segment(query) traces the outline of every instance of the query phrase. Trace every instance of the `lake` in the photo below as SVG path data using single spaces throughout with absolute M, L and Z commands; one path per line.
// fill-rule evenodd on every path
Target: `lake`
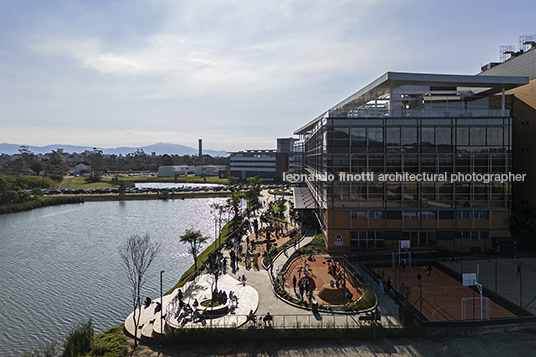
M 194 263 L 185 245 L 179 242 L 179 237 L 188 228 L 197 229 L 214 240 L 214 220 L 210 212 L 210 204 L 215 203 L 223 204 L 227 198 L 200 198 L 200 199 L 111 202 L 91 202 L 42 208 L 36 210 L 0 216 L 0 283 L 0 356 L 20 356 L 23 352 L 33 349 L 50 341 L 55 342 L 62 340 L 70 330 L 91 317 L 97 333 L 122 323 L 132 310 L 131 291 L 123 264 L 119 256 L 118 249 L 130 235 L 149 233 L 153 242 L 162 242 L 162 249 L 147 274 L 147 282 L 142 295 L 154 298 L 159 296 L 160 284 L 160 271 L 164 269 L 163 280 L 163 292 L 173 288 L 183 273 Z

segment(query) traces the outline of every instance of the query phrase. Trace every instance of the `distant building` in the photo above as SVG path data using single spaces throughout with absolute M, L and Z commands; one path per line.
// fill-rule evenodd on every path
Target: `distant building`
M 248 151 L 232 152 L 230 155 L 230 176 L 231 176 L 239 180 L 245 180 L 250 177 L 259 176 L 264 181 L 274 181 L 277 179 L 276 170 L 276 150 L 246 150 Z
M 184 166 L 162 166 L 158 168 L 158 176 L 161 177 L 173 177 L 177 175 L 182 176 L 192 174 L 195 172 L 195 166 L 189 165 L 191 166 L 182 165 Z
M 195 175 L 198 176 L 204 176 L 202 175 L 209 176 L 219 176 L 219 172 L 225 170 L 227 166 L 223 165 L 203 165 L 201 166 L 196 166 L 195 169 Z
M 230 153 L 229 175 L 240 180 L 245 180 L 250 177 L 258 176 L 264 181 L 270 181 L 274 182 L 281 181 L 284 173 L 288 170 L 292 171 L 294 163 L 294 147 L 297 139 L 293 138 L 277 138 L 277 150 L 249 150 Z
M 80 174 L 89 173 L 91 170 L 91 166 L 88 162 L 84 161 L 81 161 L 74 165 L 74 170 L 75 174 L 79 175 Z
M 66 162 L 72 170 L 73 167 L 74 169 L 74 165 L 82 161 L 83 160 L 82 156 L 76 153 L 75 153 L 68 155 L 66 158 Z

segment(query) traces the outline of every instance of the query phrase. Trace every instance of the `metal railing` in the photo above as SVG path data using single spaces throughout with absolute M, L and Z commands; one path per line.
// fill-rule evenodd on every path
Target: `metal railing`
M 228 314 L 224 316 L 211 318 L 194 313 L 179 320 L 172 318 L 166 320 L 167 325 L 175 329 L 184 328 L 252 328 L 289 329 L 304 328 L 302 329 L 355 328 L 374 325 L 389 328 L 396 328 L 401 327 L 397 316 L 392 315 L 354 314 L 319 313 L 309 314 L 282 314 L 266 315 L 248 315 Z

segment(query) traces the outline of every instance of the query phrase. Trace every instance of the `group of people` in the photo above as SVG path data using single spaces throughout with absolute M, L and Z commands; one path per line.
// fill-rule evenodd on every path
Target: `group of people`
M 339 289 L 346 289 L 346 277 L 341 266 L 340 265 L 337 261 L 330 259 L 327 260 L 328 268 L 328 272 L 331 276 L 335 278 L 335 280 L 334 281 L 330 281 L 330 285 Z
M 268 313 L 262 318 L 265 327 L 273 327 L 273 315 L 270 314 L 270 312 L 266 312 Z M 252 309 L 247 316 L 246 323 L 251 321 L 254 326 L 256 323 L 257 318 Z
M 225 273 L 227 262 L 227 258 L 222 255 L 224 254 L 220 251 L 216 251 L 211 253 L 210 253 L 207 259 L 207 264 L 209 272 L 213 273 L 218 272 Z

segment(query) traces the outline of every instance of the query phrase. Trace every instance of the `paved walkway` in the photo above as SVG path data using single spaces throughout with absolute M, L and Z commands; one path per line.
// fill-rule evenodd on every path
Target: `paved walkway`
M 269 272 L 263 269 L 261 264 L 259 271 L 253 268 L 248 270 L 243 266 L 239 264 L 239 268 L 234 274 L 230 271 L 227 273 L 234 277 L 245 275 L 247 284 L 251 286 L 257 290 L 259 294 L 259 304 L 256 314 L 259 316 L 263 316 L 270 312 L 274 317 L 274 325 L 290 325 L 311 326 L 318 326 L 326 324 L 344 326 L 351 324 L 358 323 L 359 314 L 352 314 L 324 313 L 322 312 L 313 314 L 311 310 L 293 305 L 277 297 L 273 290 Z M 378 298 L 379 304 L 379 310 L 382 315 L 382 324 L 396 326 L 400 325 L 398 318 L 398 307 L 391 298 L 386 295 L 380 296 L 379 291 L 379 286 L 376 284 L 373 288 Z M 288 248 L 286 254 L 282 252 L 275 258 L 273 266 L 273 275 L 275 276 L 278 270 L 282 268 L 287 259 L 298 249 L 307 245 L 313 240 L 315 234 L 315 230 L 309 230 L 299 242 L 296 246 L 292 246 Z M 264 207 L 267 207 L 267 202 L 272 200 L 272 195 L 269 195 L 267 191 L 263 191 L 260 200 L 265 203 Z M 251 218 L 258 218 L 261 212 L 251 216 Z M 224 250 L 224 256 L 228 256 L 228 252 Z M 285 213 L 288 219 L 288 209 Z M 362 273 L 362 277 L 367 275 Z
M 308 309 L 291 304 L 279 298 L 275 293 L 270 275 L 275 276 L 289 258 L 296 250 L 309 244 L 314 238 L 315 230 L 309 230 L 299 242 L 294 246 L 287 248 L 286 254 L 282 252 L 274 259 L 273 271 L 265 270 L 260 263 L 259 269 L 253 268 L 247 269 L 239 263 L 234 272 L 228 265 L 225 275 L 219 279 L 226 283 L 218 283 L 218 289 L 228 291 L 233 290 L 238 296 L 239 306 L 234 315 L 227 318 L 206 320 L 206 324 L 219 327 L 230 326 L 240 326 L 246 323 L 246 314 L 252 309 L 257 317 L 257 326 L 263 326 L 262 318 L 269 313 L 273 316 L 273 326 L 301 326 L 320 327 L 325 325 L 332 326 L 351 326 L 359 323 L 359 314 L 324 313 L 314 313 Z M 396 326 L 401 325 L 398 321 L 398 307 L 389 296 L 379 294 L 379 285 L 366 281 L 371 285 L 377 296 L 379 304 L 378 308 L 382 316 L 382 324 Z M 152 305 L 148 308 L 143 310 L 141 323 L 143 327 L 138 331 L 147 339 L 157 337 L 161 332 L 159 324 L 160 313 L 154 313 L 154 306 Z M 210 275 L 202 275 L 193 282 L 195 289 L 185 285 L 182 290 L 184 300 L 188 302 L 196 298 L 200 301 L 207 297 L 212 279 Z M 263 190 L 259 199 L 263 204 L 264 209 L 250 215 L 249 220 L 258 219 L 273 199 L 267 190 Z M 164 298 L 164 312 L 175 311 L 174 307 L 177 290 Z M 171 326 L 177 328 L 184 325 L 190 328 L 191 322 L 182 320 L 170 315 L 167 320 Z M 125 321 L 125 327 L 130 334 L 134 335 L 134 327 L 131 314 Z M 243 275 L 247 280 L 244 289 L 238 281 Z M 229 250 L 223 249 L 222 254 L 230 261 Z M 285 213 L 288 221 L 288 209 Z M 257 294 L 250 293 L 253 289 Z M 361 276 L 367 276 L 361 272 Z M 153 326 L 152 330 L 148 326 Z

